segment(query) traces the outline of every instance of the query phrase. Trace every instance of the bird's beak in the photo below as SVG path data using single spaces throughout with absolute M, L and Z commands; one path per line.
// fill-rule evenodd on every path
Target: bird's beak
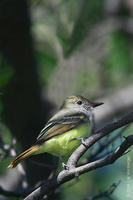
M 90 104 L 92 108 L 94 108 L 104 104 L 103 102 L 91 102 Z

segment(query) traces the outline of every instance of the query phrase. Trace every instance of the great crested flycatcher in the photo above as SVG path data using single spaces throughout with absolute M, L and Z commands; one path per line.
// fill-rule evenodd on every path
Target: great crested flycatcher
M 90 130 L 90 126 L 89 121 L 91 114 L 93 108 L 101 105 L 104 103 L 92 102 L 91 102 L 87 99 L 81 96 L 71 96 L 67 98 L 66 99 L 58 112 L 50 119 L 46 125 L 42 130 L 37 138 L 37 140 L 35 144 L 15 158 L 7 168 L 11 168 L 15 167 L 26 158 L 33 155 L 44 153 L 49 153 L 56 156 L 60 156 L 59 155 L 63 158 L 70 156 L 73 151 L 81 144 L 81 141 L 76 139 L 85 137 L 89 134 Z

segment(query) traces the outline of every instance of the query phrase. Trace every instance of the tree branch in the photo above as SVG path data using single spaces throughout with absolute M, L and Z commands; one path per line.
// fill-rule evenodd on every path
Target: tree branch
M 91 171 L 100 167 L 102 167 L 113 163 L 119 158 L 124 155 L 124 153 L 132 144 L 133 146 L 133 135 L 129 135 L 131 136 L 126 137 L 125 141 L 123 142 L 122 143 L 117 149 L 108 155 L 100 159 L 84 165 L 76 168 L 72 168 L 68 170 L 69 171 L 64 170 L 58 175 L 57 179 L 60 183 L 60 179 L 62 182 L 62 180 L 66 181 L 67 178 L 70 177 L 69 181 L 72 177 L 73 179 L 75 175 L 76 174 L 80 175 L 86 172 Z
M 97 131 L 96 132 L 96 133 L 92 135 L 85 140 L 85 143 L 86 145 L 81 144 L 70 157 L 67 164 L 68 164 L 69 167 L 75 167 L 77 163 L 77 162 L 81 157 L 87 150 L 89 148 L 99 140 L 105 136 L 106 136 L 111 133 L 111 132 L 128 124 L 132 122 L 133 122 L 133 112 L 132 112 L 128 114 L 122 118 L 114 122 L 108 124 L 103 128 Z
M 117 160 L 119 158 L 124 155 L 124 154 L 128 148 L 132 145 L 133 145 L 133 135 L 128 136 L 122 143 L 119 147 L 116 148 L 113 152 L 106 156 L 100 159 L 90 163 L 83 165 L 79 167 L 76 167 L 77 162 L 80 158 L 86 151 L 86 150 L 100 139 L 105 136 L 109 134 L 113 131 L 132 122 L 133 122 L 133 112 L 118 120 L 107 125 L 103 128 L 97 131 L 96 133 L 85 140 L 86 144 L 86 145 L 81 144 L 71 156 L 69 159 L 67 164 L 69 168 L 69 170 L 64 170 L 59 173 L 58 176 L 46 182 L 36 189 L 24 199 L 27 200 L 36 199 L 41 199 L 45 195 L 49 194 L 49 193 L 60 185 L 70 180 L 76 176 L 74 175 L 80 175 L 89 171 L 111 164 Z

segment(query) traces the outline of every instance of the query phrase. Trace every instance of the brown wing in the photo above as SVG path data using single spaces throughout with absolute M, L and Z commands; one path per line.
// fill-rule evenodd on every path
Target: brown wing
M 53 137 L 61 134 L 72 129 L 77 126 L 81 124 L 82 123 L 86 122 L 88 119 L 84 114 L 80 113 L 79 113 L 75 115 L 64 116 L 62 119 L 52 120 L 54 121 L 49 121 L 49 122 L 40 133 L 37 139 L 37 143 L 41 143 L 48 140 Z

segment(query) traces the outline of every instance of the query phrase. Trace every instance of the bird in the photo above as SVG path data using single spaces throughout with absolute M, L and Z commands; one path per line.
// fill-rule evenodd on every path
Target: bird
M 35 144 L 34 144 L 29 148 L 16 157 L 9 165 L 8 168 L 13 168 L 15 167 L 24 160 L 29 157 L 35 155 L 44 153 L 48 153 L 58 157 L 59 155 L 63 158 L 69 157 L 76 148 L 81 144 L 81 140 L 79 139 L 86 137 L 90 134 L 91 130 L 90 120 L 93 108 L 94 108 L 103 104 L 102 102 L 92 102 L 90 101 L 86 98 L 79 95 L 73 96 L 75 95 L 68 97 L 67 97 L 60 108 L 58 112 L 52 117 L 49 120 L 41 131 L 36 140 Z

